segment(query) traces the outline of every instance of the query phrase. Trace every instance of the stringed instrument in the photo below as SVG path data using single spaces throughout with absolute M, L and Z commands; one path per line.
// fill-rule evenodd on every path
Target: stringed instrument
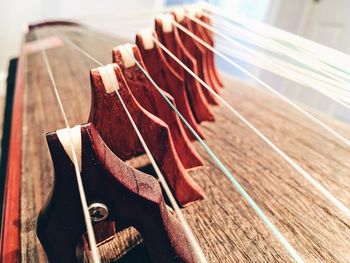
M 208 5 L 194 5 L 170 9 L 165 13 L 152 15 L 155 27 L 138 31 L 132 44 L 83 24 L 64 21 L 50 21 L 31 25 L 25 35 L 18 64 L 8 160 L 1 246 L 1 262 L 134 262 L 348 262 L 350 258 L 350 166 L 349 126 L 312 109 L 295 103 L 233 60 L 231 56 L 243 45 L 219 27 L 225 21 L 225 27 L 238 32 L 267 49 L 280 50 L 293 57 L 294 53 L 270 39 L 265 41 L 252 29 L 240 28 L 222 11 Z M 236 53 L 243 61 L 255 60 L 277 74 L 314 88 L 347 106 L 346 74 L 324 64 L 319 74 L 274 58 L 263 57 L 255 50 Z M 220 71 L 216 64 L 218 59 L 256 80 L 255 87 Z M 232 45 L 232 54 L 217 48 L 217 40 L 220 36 Z M 269 28 L 269 33 L 282 37 L 286 34 Z M 289 36 L 295 45 L 308 42 Z

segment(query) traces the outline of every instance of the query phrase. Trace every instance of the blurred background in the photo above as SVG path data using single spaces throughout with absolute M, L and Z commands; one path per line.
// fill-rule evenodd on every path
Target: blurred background
M 311 38 L 322 43 L 341 50 L 348 53 L 350 48 L 349 37 L 350 39 L 349 28 L 345 26 L 350 23 L 348 12 L 350 9 L 350 1 L 346 0 L 226 0 L 213 0 L 208 2 L 225 9 L 226 11 L 243 15 L 265 22 L 294 33 Z M 175 0 L 130 0 L 126 1 L 118 0 L 77 0 L 73 1 L 69 0 L 31 0 L 27 1 L 15 0 L 1 0 L 0 19 L 0 73 L 3 78 L 6 73 L 9 58 L 18 54 L 20 46 L 23 30 L 28 23 L 47 19 L 58 18 L 81 19 L 106 17 L 110 19 L 114 18 L 118 19 L 118 16 L 140 11 L 144 9 L 159 9 L 165 6 L 180 4 L 197 2 L 198 1 Z M 311 28 L 321 21 L 323 28 L 316 29 L 323 32 L 316 32 Z M 348 39 L 342 37 L 343 30 L 347 30 Z M 321 36 L 324 32 L 325 36 Z M 332 34 L 330 38 L 328 34 Z
M 6 90 L 5 85 L 7 75 L 9 59 L 18 55 L 25 27 L 28 23 L 48 19 L 72 19 L 82 21 L 98 29 L 123 36 L 127 39 L 133 40 L 135 32 L 140 29 L 153 24 L 152 15 L 159 10 L 165 7 L 178 4 L 189 4 L 197 1 L 165 0 L 130 0 L 126 1 L 116 0 L 31 0 L 27 1 L 17 0 L 1 0 L 0 19 L 0 111 L 3 107 Z M 256 20 L 265 22 L 274 26 L 318 42 L 346 53 L 350 53 L 350 18 L 349 14 L 350 0 L 213 0 L 208 2 L 232 14 L 239 14 Z M 275 88 L 297 102 L 314 107 L 328 114 L 346 121 L 350 121 L 349 111 L 343 107 L 331 101 L 318 92 L 304 87 L 296 83 L 267 72 L 240 60 L 236 61 Z M 220 69 L 254 84 L 252 80 L 226 64 L 219 60 Z M 144 12 L 145 9 L 154 13 Z M 2 120 L 0 113 L 0 128 Z

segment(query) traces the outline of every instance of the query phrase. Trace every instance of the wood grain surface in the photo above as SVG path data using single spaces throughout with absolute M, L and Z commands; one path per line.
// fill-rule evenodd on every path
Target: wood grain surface
M 208 145 L 220 158 L 246 190 L 299 253 L 306 262 L 350 262 L 350 221 L 300 175 L 229 111 L 223 105 L 214 107 L 216 122 L 200 124 Z M 195 143 L 196 148 L 205 161 L 205 166 L 190 172 L 195 181 L 202 187 L 207 198 L 190 206 L 183 210 L 188 221 L 198 239 L 209 262 L 292 262 L 291 258 L 229 181 L 214 164 L 199 144 Z M 225 88 L 221 95 L 279 147 L 345 204 L 350 207 L 350 150 L 325 131 L 283 102 L 262 89 L 244 84 L 229 77 L 225 77 Z M 42 55 L 38 52 L 27 56 L 27 64 L 26 85 L 24 95 L 24 122 L 22 131 L 23 137 L 22 151 L 21 194 L 21 262 L 45 262 L 45 257 L 35 233 L 37 214 L 51 191 L 53 169 L 45 139 L 45 133 L 65 127 L 54 95 Z M 90 100 L 89 70 L 97 65 L 92 61 L 67 45 L 58 48 L 46 50 L 62 101 L 71 126 L 87 122 Z M 103 63 L 110 63 L 113 44 L 105 38 L 86 29 L 75 27 L 49 27 L 35 30 L 31 32 L 32 39 L 53 35 L 65 36 Z M 319 114 L 320 118 L 346 136 L 350 136 L 349 127 Z M 119 251 L 118 242 L 112 241 L 102 249 L 106 258 L 117 257 L 114 252 Z M 137 166 L 147 162 L 144 157 L 130 162 Z M 126 234 L 135 245 L 135 232 Z

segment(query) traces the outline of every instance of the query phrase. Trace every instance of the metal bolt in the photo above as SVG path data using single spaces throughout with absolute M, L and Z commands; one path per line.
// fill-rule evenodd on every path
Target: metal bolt
M 88 208 L 89 212 L 92 222 L 98 222 L 102 221 L 107 218 L 108 214 L 108 209 L 106 205 L 102 203 L 92 203 Z

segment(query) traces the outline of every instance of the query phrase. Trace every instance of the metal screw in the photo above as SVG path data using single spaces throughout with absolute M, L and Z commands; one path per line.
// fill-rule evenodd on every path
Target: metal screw
M 102 221 L 107 218 L 108 214 L 108 209 L 106 205 L 102 203 L 92 203 L 88 208 L 89 212 L 92 222 L 98 222 Z

